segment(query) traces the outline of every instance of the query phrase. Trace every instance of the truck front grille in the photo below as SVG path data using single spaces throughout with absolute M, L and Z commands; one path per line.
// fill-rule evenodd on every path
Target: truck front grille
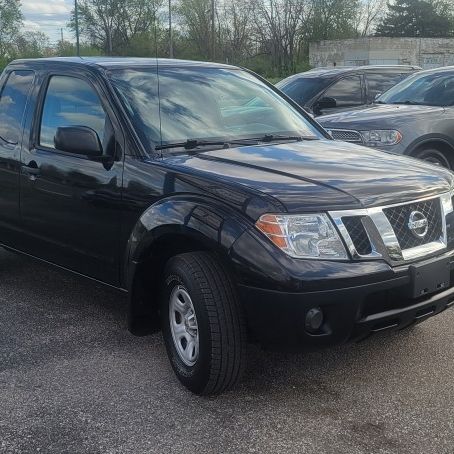
M 403 250 L 423 245 L 440 239 L 443 233 L 443 229 L 440 202 L 439 198 L 428 200 L 384 209 L 383 211 L 391 224 L 400 246 Z M 414 235 L 408 226 L 410 214 L 416 211 L 422 213 L 428 221 L 428 227 L 427 232 L 422 239 Z
M 359 260 L 382 259 L 393 265 L 398 265 L 449 249 L 454 248 L 454 225 L 452 225 L 454 199 L 449 192 L 436 197 L 430 197 L 405 203 L 365 209 L 334 211 L 329 213 L 337 227 L 353 259 Z
M 349 142 L 353 143 L 362 144 L 363 142 L 361 134 L 357 131 L 353 130 L 333 129 L 329 129 L 329 131 L 334 139 L 336 140 Z

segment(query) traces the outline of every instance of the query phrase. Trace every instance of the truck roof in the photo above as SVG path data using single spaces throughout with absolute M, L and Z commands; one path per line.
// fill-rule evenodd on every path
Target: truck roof
M 49 58 L 27 59 L 14 60 L 10 65 L 20 65 L 24 66 L 35 67 L 52 64 L 61 65 L 101 67 L 104 68 L 129 68 L 132 66 L 162 66 L 183 67 L 194 66 L 203 67 L 236 68 L 233 66 L 219 63 L 161 58 L 147 58 L 125 57 L 53 57 Z

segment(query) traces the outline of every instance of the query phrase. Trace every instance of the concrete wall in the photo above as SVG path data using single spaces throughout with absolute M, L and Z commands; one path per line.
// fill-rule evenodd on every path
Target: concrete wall
M 338 66 L 346 65 L 350 66 L 370 64 L 408 64 L 417 65 L 427 69 L 441 66 L 454 65 L 454 38 L 401 38 L 372 37 L 366 38 L 314 42 L 309 45 L 309 58 L 311 66 L 315 67 L 326 66 L 333 66 L 334 62 Z

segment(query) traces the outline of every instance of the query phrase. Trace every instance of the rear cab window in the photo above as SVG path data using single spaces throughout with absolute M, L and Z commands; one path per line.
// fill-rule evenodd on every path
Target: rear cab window
M 0 145 L 16 145 L 20 142 L 22 131 L 23 120 L 28 98 L 34 77 L 34 72 L 30 70 L 14 70 L 9 74 L 1 92 L 0 99 Z

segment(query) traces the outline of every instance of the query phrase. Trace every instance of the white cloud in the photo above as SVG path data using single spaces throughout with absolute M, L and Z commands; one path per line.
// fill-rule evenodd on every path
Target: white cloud
M 45 1 L 27 0 L 22 0 L 22 8 L 24 15 L 31 13 L 38 13 L 44 15 L 69 14 L 71 10 L 71 5 L 68 1 L 64 0 L 49 0 Z
M 51 41 L 55 42 L 59 40 L 61 36 L 61 28 L 63 28 L 65 39 L 73 40 L 72 33 L 66 27 L 69 20 L 71 11 L 74 5 L 74 0 L 22 0 L 22 10 L 24 17 L 24 26 L 26 30 L 33 31 L 39 30 L 49 35 Z

